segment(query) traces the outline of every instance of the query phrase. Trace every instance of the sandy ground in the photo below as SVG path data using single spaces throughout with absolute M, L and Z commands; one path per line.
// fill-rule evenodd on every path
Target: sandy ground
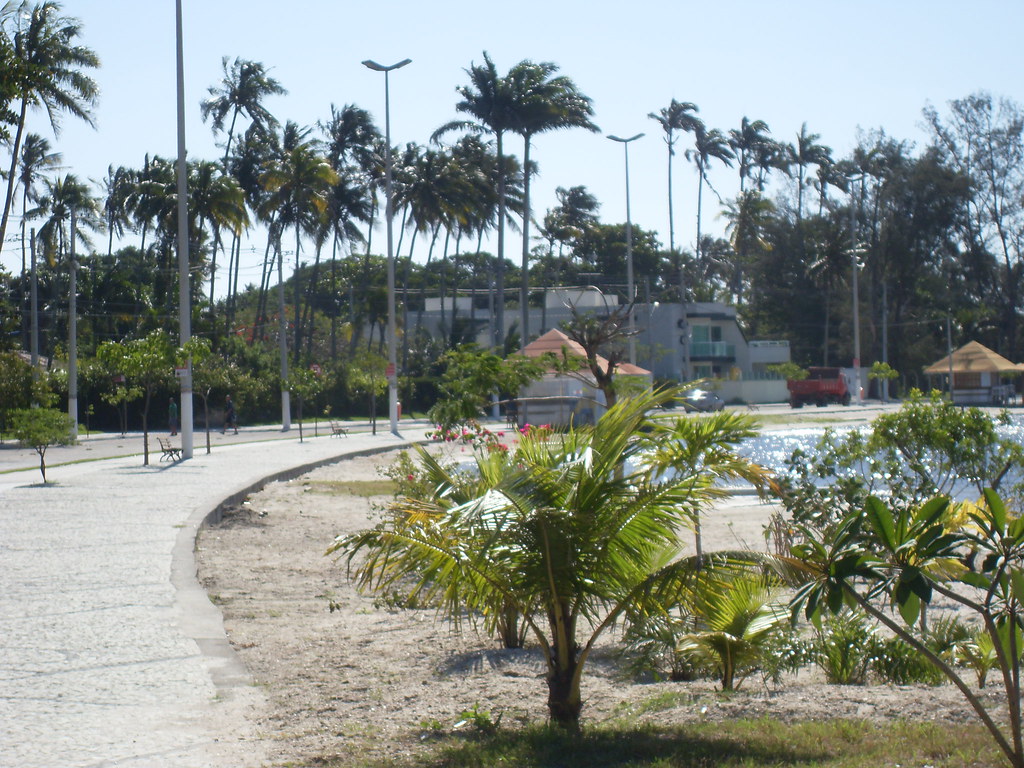
M 287 483 L 273 484 L 200 535 L 197 555 L 201 582 L 224 614 L 228 637 L 266 696 L 266 705 L 253 715 L 275 765 L 313 765 L 336 756 L 339 765 L 365 758 L 397 758 L 420 749 L 432 728 L 451 729 L 460 719 L 460 713 L 475 706 L 508 725 L 546 719 L 543 660 L 535 649 L 501 651 L 495 641 L 468 628 L 458 636 L 430 610 L 395 610 L 355 591 L 347 582 L 344 567 L 323 554 L 335 536 L 372 525 L 386 499 L 339 494 L 337 482 L 380 479 L 378 469 L 394 455 L 350 459 Z M 954 687 L 884 686 L 845 687 L 825 685 L 818 671 L 808 668 L 779 686 L 749 678 L 739 693 L 724 697 L 714 681 L 645 683 L 624 679 L 615 652 L 615 636 L 611 634 L 589 663 L 583 684 L 585 724 L 620 719 L 668 724 L 688 720 L 767 715 L 787 720 L 830 717 L 887 718 L 909 717 L 947 721 L 970 720 L 969 710 Z M 763 531 L 772 508 L 748 497 L 729 500 L 705 518 L 704 533 L 707 550 L 745 545 L 761 551 L 767 549 Z

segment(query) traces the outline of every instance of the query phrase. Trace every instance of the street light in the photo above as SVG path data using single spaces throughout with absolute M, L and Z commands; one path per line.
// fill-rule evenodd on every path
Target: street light
M 398 436 L 398 407 L 395 291 L 395 269 L 393 247 L 393 204 L 392 181 L 392 158 L 390 132 L 389 86 L 389 73 L 412 62 L 407 58 L 393 65 L 385 66 L 371 60 L 364 60 L 362 64 L 372 70 L 385 73 L 385 184 L 386 206 L 387 261 L 388 346 L 388 355 L 387 376 L 389 391 L 389 415 L 391 432 Z
M 179 277 L 179 344 L 183 346 L 191 339 L 191 322 L 187 198 L 187 175 L 184 112 L 184 88 L 182 10 L 181 0 L 176 0 L 177 147 L 178 155 L 177 164 L 178 267 Z M 180 415 L 183 459 L 191 459 L 193 455 L 193 410 L 191 358 L 189 358 L 180 377 L 181 396 Z
M 850 214 L 851 242 L 851 269 L 853 342 L 854 393 L 855 402 L 861 405 L 862 401 L 860 359 L 859 295 L 858 277 L 861 266 L 859 259 L 864 250 L 858 243 L 857 230 L 857 211 L 851 198 Z M 864 176 L 860 176 L 860 180 L 863 185 Z M 857 179 L 851 179 L 851 184 Z
M 632 253 L 632 237 L 629 184 L 629 160 L 628 147 L 629 143 L 644 136 L 642 132 L 628 138 L 622 138 L 610 134 L 606 138 L 623 144 L 625 157 L 626 211 L 627 215 L 626 230 L 627 293 L 627 297 L 630 305 L 629 316 L 629 362 L 635 366 L 636 362 L 634 315 L 632 306 L 635 300 L 635 292 Z

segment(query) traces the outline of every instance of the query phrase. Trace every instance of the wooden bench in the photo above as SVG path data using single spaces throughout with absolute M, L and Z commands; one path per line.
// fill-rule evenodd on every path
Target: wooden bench
M 331 434 L 332 438 L 336 436 L 343 437 L 347 437 L 349 432 L 348 428 L 337 422 L 331 420 L 330 424 Z
M 162 436 L 157 438 L 162 454 L 159 461 L 165 460 L 176 461 L 181 459 L 181 447 L 173 445 L 169 439 L 165 440 Z

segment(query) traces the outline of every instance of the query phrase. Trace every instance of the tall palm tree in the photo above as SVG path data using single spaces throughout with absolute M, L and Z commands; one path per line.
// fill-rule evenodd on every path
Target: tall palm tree
M 663 108 L 657 113 L 649 113 L 648 117 L 659 122 L 665 134 L 664 139 L 667 146 L 668 154 L 668 194 L 670 255 L 675 253 L 674 234 L 673 191 L 673 160 L 675 153 L 674 145 L 678 139 L 677 132 L 681 131 L 691 133 L 695 131 L 701 120 L 695 114 L 700 111 L 695 104 L 690 102 L 680 102 L 673 98 L 668 107 Z
M 506 196 L 508 180 L 504 149 L 504 138 L 507 133 L 516 129 L 514 114 L 515 100 L 508 79 L 499 75 L 493 62 L 485 50 L 483 65 L 472 64 L 466 71 L 471 83 L 455 88 L 461 99 L 456 105 L 456 111 L 470 115 L 471 119 L 451 121 L 438 128 L 431 137 L 434 142 L 443 134 L 455 130 L 491 133 L 494 137 L 497 160 L 497 187 L 498 193 L 497 226 L 497 239 L 496 292 L 498 298 L 495 309 L 496 321 L 495 346 L 500 349 L 504 347 L 504 286 L 505 268 L 504 245 L 508 201 Z
M 808 132 L 806 123 L 803 123 L 797 138 L 797 144 L 790 147 L 791 161 L 797 168 L 797 223 L 802 222 L 803 204 L 803 191 L 808 182 L 808 170 L 811 165 L 819 166 L 832 163 L 831 147 L 817 143 L 821 136 L 817 134 Z
M 751 177 L 759 158 L 771 147 L 772 141 L 769 135 L 770 131 L 767 124 L 762 120 L 750 121 L 745 115 L 741 120 L 741 125 L 739 129 L 729 129 L 729 145 L 737 160 L 741 196 L 745 191 L 745 180 Z
M 211 126 L 215 134 L 224 130 L 225 122 L 230 114 L 230 121 L 228 125 L 223 164 L 226 169 L 238 117 L 243 114 L 265 131 L 276 130 L 277 120 L 263 103 L 268 97 L 288 93 L 277 80 L 270 76 L 262 63 L 225 56 L 222 60 L 223 77 L 219 85 L 208 87 L 209 97 L 200 103 L 201 118 L 205 121 L 212 117 Z
M 268 194 L 261 207 L 263 217 L 276 216 L 278 242 L 284 229 L 292 227 L 295 233 L 295 257 L 296 269 L 294 277 L 295 301 L 295 355 L 301 348 L 300 312 L 302 292 L 302 283 L 299 270 L 301 263 L 301 239 L 303 233 L 313 234 L 322 230 L 322 220 L 329 207 L 330 186 L 339 182 L 339 177 L 321 153 L 319 143 L 309 138 L 310 128 L 301 128 L 290 121 L 285 126 L 282 142 L 282 152 L 273 166 L 264 173 L 262 182 Z
M 129 202 L 135 182 L 134 173 L 122 165 L 115 169 L 113 165 L 109 165 L 107 174 L 102 183 L 104 192 L 103 201 L 103 213 L 108 233 L 108 248 L 107 255 L 108 259 L 112 256 L 114 236 L 121 238 L 131 225 L 131 212 L 129 208 Z
M 229 172 L 238 182 L 243 192 L 247 207 L 270 228 L 275 218 L 272 212 L 266 218 L 259 213 L 268 194 L 262 183 L 263 176 L 281 154 L 280 137 L 274 132 L 264 130 L 257 124 L 253 122 L 236 144 L 229 161 Z M 257 293 L 256 308 L 250 340 L 254 341 L 259 335 L 265 318 L 266 298 L 273 266 L 271 254 L 273 239 L 268 236 Z M 239 260 L 236 256 L 234 275 L 230 280 L 228 299 L 228 320 L 233 323 L 239 279 Z M 239 250 L 240 242 L 234 250 Z
M 248 132 L 256 131 L 266 134 L 276 130 L 279 122 L 264 105 L 264 101 L 271 96 L 287 94 L 286 90 L 275 78 L 271 77 L 263 64 L 239 58 L 232 60 L 226 56 L 222 59 L 223 76 L 219 85 L 208 87 L 209 97 L 201 102 L 200 107 L 202 119 L 212 118 L 211 127 L 215 135 L 225 130 L 225 124 L 230 114 L 222 164 L 225 173 L 229 172 L 229 161 L 238 118 L 244 114 L 250 121 Z M 220 247 L 220 230 L 216 229 L 211 259 L 215 266 L 218 251 Z M 232 304 L 232 288 L 231 261 L 229 261 L 228 280 L 228 306 Z M 239 242 L 241 230 L 233 230 L 232 255 Z M 214 275 L 211 275 L 210 301 L 214 299 Z M 236 278 L 239 265 L 235 262 Z
M 540 133 L 569 128 L 583 128 L 595 132 L 600 129 L 589 119 L 593 116 L 592 100 L 581 93 L 574 82 L 566 76 L 555 76 L 558 66 L 549 62 L 536 63 L 524 60 L 511 69 L 508 75 L 513 97 L 516 101 L 513 130 L 524 139 L 521 285 L 520 296 L 521 318 L 521 346 L 525 347 L 529 342 L 529 230 L 531 217 L 530 198 L 530 179 L 534 171 L 530 159 L 531 139 Z
M 60 269 L 67 261 L 72 234 L 76 242 L 88 247 L 92 244 L 87 232 L 103 230 L 103 221 L 98 201 L 93 197 L 89 185 L 82 182 L 72 173 L 60 177 L 44 179 L 44 190 L 38 199 L 38 205 L 27 214 L 29 218 L 44 218 L 38 232 L 43 254 L 53 273 L 51 284 L 51 298 L 52 310 L 51 331 L 48 341 L 49 358 L 53 356 L 57 335 L 57 308 L 61 282 Z M 77 220 L 74 233 L 70 232 L 70 223 L 73 216 Z
M 213 228 L 215 246 L 211 249 L 209 302 L 213 303 L 215 294 L 217 244 L 220 230 L 224 228 L 238 235 L 249 222 L 242 189 L 234 178 L 222 172 L 220 165 L 207 161 L 189 163 L 188 176 L 190 229 L 196 232 L 195 240 L 201 243 L 208 224 Z
M 60 15 L 61 5 L 51 0 L 29 8 L 28 2 L 22 3 L 11 17 L 17 25 L 13 31 L 13 57 L 10 63 L 13 71 L 8 73 L 20 104 L 8 178 L 7 190 L 0 222 L 0 250 L 5 239 L 17 176 L 17 170 L 29 106 L 40 106 L 45 109 L 55 135 L 59 134 L 61 112 L 66 112 L 93 125 L 91 110 L 98 93 L 98 85 L 82 70 L 99 66 L 99 59 L 92 50 L 76 43 L 82 28 L 77 19 Z
M 700 262 L 702 243 L 702 228 L 701 223 L 703 190 L 705 182 L 714 191 L 707 174 L 711 160 L 715 159 L 730 167 L 734 156 L 729 147 L 728 141 L 724 134 L 718 129 L 707 129 L 703 121 L 698 121 L 694 130 L 694 148 L 686 150 L 685 157 L 696 165 L 698 176 L 698 195 L 696 221 L 697 225 L 696 236 L 696 260 Z M 681 303 L 686 304 L 686 296 L 680 296 Z
M 57 169 L 61 160 L 60 153 L 50 151 L 50 145 L 48 140 L 34 133 L 28 133 L 25 138 L 18 177 L 22 200 L 21 245 L 21 292 L 20 303 L 23 307 L 23 338 L 28 339 L 28 327 L 29 321 L 27 285 L 27 218 L 28 204 L 38 202 L 36 185 L 43 171 Z
M 769 219 L 775 210 L 775 204 L 755 190 L 747 190 L 740 193 L 736 200 L 728 204 L 724 213 L 729 222 L 726 229 L 734 257 L 732 268 L 728 283 L 734 302 L 738 307 L 742 307 L 745 281 L 744 269 L 756 259 L 755 254 L 770 250 L 771 246 L 764 235 Z

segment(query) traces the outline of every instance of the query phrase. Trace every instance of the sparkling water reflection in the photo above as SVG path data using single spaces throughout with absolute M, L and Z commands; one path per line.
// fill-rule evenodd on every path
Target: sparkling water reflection
M 797 428 L 765 431 L 756 437 L 744 442 L 739 448 L 740 454 L 778 473 L 786 473 L 786 462 L 795 450 L 800 449 L 813 455 L 815 450 L 825 431 L 824 427 Z M 1008 424 L 999 426 L 997 431 L 1002 437 L 1011 439 L 1019 444 L 1024 444 L 1024 415 L 1012 414 Z M 866 425 L 855 426 L 841 425 L 832 429 L 840 438 L 855 430 L 867 430 L 871 428 Z

